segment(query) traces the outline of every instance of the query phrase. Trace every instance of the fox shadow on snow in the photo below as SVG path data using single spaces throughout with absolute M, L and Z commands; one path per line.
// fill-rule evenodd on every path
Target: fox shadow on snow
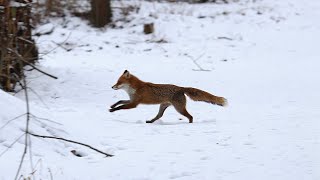
M 188 124 L 187 125 L 200 124 L 207 124 L 211 123 L 215 124 L 216 122 L 216 120 L 215 119 L 211 119 L 199 121 L 194 121 L 193 123 L 189 123 L 188 121 L 183 119 L 183 120 L 178 119 L 180 120 L 170 121 L 164 121 L 160 119 L 156 121 L 153 123 L 146 123 L 146 121 L 142 120 L 131 121 L 119 120 L 115 120 L 115 119 L 112 121 L 121 122 L 119 123 L 134 124 L 138 124 L 155 125 L 184 125 Z

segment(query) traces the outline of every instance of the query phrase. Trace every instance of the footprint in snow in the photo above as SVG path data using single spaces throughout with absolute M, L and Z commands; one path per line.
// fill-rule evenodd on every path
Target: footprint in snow
M 211 158 L 207 156 L 204 156 L 199 159 L 201 160 L 209 160 Z
M 73 150 L 69 151 L 74 155 L 78 157 L 84 157 L 88 155 L 88 154 L 85 153 L 80 151 Z

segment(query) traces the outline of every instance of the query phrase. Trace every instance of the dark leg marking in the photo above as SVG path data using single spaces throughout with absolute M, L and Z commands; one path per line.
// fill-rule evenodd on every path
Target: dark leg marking
M 117 106 L 121 104 L 129 104 L 130 102 L 130 100 L 121 100 L 117 102 L 111 106 L 109 107 L 114 108 Z

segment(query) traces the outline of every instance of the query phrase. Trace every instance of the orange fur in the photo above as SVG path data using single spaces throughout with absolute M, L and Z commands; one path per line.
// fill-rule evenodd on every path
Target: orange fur
M 187 88 L 169 84 L 155 84 L 143 81 L 131 74 L 126 70 L 120 77 L 117 82 L 112 88 L 116 90 L 119 89 L 124 89 L 128 94 L 131 100 L 123 100 L 119 101 L 111 106 L 110 112 L 112 112 L 123 109 L 130 109 L 135 107 L 140 104 L 160 104 L 159 111 L 155 118 L 154 118 L 146 123 L 151 123 L 161 118 L 163 114 L 167 107 L 173 105 L 176 110 L 181 114 L 188 118 L 190 123 L 194 122 L 193 121 L 193 117 L 187 112 L 186 107 L 186 99 L 185 95 L 189 96 L 192 100 L 197 101 L 202 101 L 223 106 L 227 105 L 227 101 L 225 98 L 216 96 L 202 90 L 194 88 Z

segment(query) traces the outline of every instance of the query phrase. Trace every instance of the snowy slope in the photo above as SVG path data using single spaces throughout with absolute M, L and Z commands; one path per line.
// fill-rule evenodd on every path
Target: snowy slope
M 0 163 L 1 171 L 0 175 L 1 179 L 13 179 L 14 173 L 17 170 L 19 161 L 21 157 L 24 148 L 25 138 L 26 114 L 26 106 L 25 102 L 0 90 L 0 105 L 1 109 L 0 114 L 0 157 Z M 59 127 L 60 123 L 52 121 L 48 119 L 47 120 L 49 112 L 44 109 L 37 107 L 31 107 L 31 116 L 32 122 L 30 125 L 30 132 L 48 135 L 60 135 L 65 134 L 64 130 Z M 46 145 L 53 150 L 57 145 L 54 143 L 48 144 L 40 142 L 35 144 L 42 146 Z M 32 154 L 33 158 L 37 159 L 36 166 L 39 167 L 38 158 L 40 156 L 41 152 L 34 151 Z M 33 172 L 28 168 L 24 174 L 30 174 L 26 172 Z M 54 117 L 51 114 L 50 118 Z M 32 152 L 34 150 L 31 148 Z M 28 155 L 28 160 L 30 157 Z M 35 164 L 31 165 L 34 166 Z
M 44 53 L 56 47 L 56 43 L 63 43 L 64 49 L 60 47 L 41 59 L 39 67 L 60 78 L 53 80 L 36 72 L 28 73 L 29 84 L 41 97 L 31 93 L 32 106 L 38 108 L 36 112 L 62 125 L 49 124 L 45 127 L 58 127 L 48 132 L 36 127 L 39 133 L 49 133 L 84 142 L 115 155 L 111 158 L 105 158 L 101 155 L 84 147 L 56 141 L 32 138 L 33 163 L 37 179 L 122 179 L 220 179 L 227 180 L 242 179 L 279 180 L 288 179 L 297 180 L 306 179 L 315 180 L 320 179 L 320 157 L 318 153 L 320 149 L 320 109 L 319 60 L 320 55 L 317 44 L 320 40 L 320 3 L 316 1 L 304 2 L 296 0 L 287 0 L 279 2 L 259 1 L 225 5 L 203 4 L 174 4 L 131 1 L 131 3 L 141 7 L 140 11 L 127 17 L 131 22 L 117 22 L 116 29 L 93 29 L 77 18 L 72 18 L 67 21 L 57 19 L 38 29 L 56 26 L 55 31 L 52 35 L 39 37 L 40 51 Z M 143 80 L 158 83 L 168 83 L 199 88 L 228 99 L 230 105 L 225 108 L 189 100 L 187 109 L 194 117 L 194 123 L 190 124 L 171 107 L 160 120 L 153 124 L 143 123 L 155 116 L 159 106 L 147 106 L 141 105 L 136 109 L 108 113 L 109 106 L 118 100 L 128 98 L 124 91 L 115 91 L 110 88 L 126 68 L 131 72 Z M 0 179 L 10 179 L 14 177 L 22 149 L 23 140 L 16 148 L 0 158 Z M 10 119 L 23 113 L 24 105 L 15 98 L 13 103 L 21 104 L 16 112 L 11 109 L 6 111 L 14 112 L 10 117 L 5 116 L 4 111 L 0 112 L 0 126 Z M 0 153 L 19 133 L 13 133 L 0 136 Z M 156 31 L 154 35 L 143 35 L 142 30 L 142 23 L 154 21 Z M 23 172 L 25 177 L 30 175 L 30 159 L 27 157 Z M 12 99 L 1 93 L 1 109 Z M 80 159 L 69 152 L 75 149 L 87 155 Z M 197 62 L 205 71 L 200 71 L 193 59 Z M 153 43 L 162 39 L 169 43 Z M 17 129 L 18 122 L 9 128 Z M 16 96 L 23 100 L 23 93 Z M 19 124 L 20 130 L 24 126 Z

